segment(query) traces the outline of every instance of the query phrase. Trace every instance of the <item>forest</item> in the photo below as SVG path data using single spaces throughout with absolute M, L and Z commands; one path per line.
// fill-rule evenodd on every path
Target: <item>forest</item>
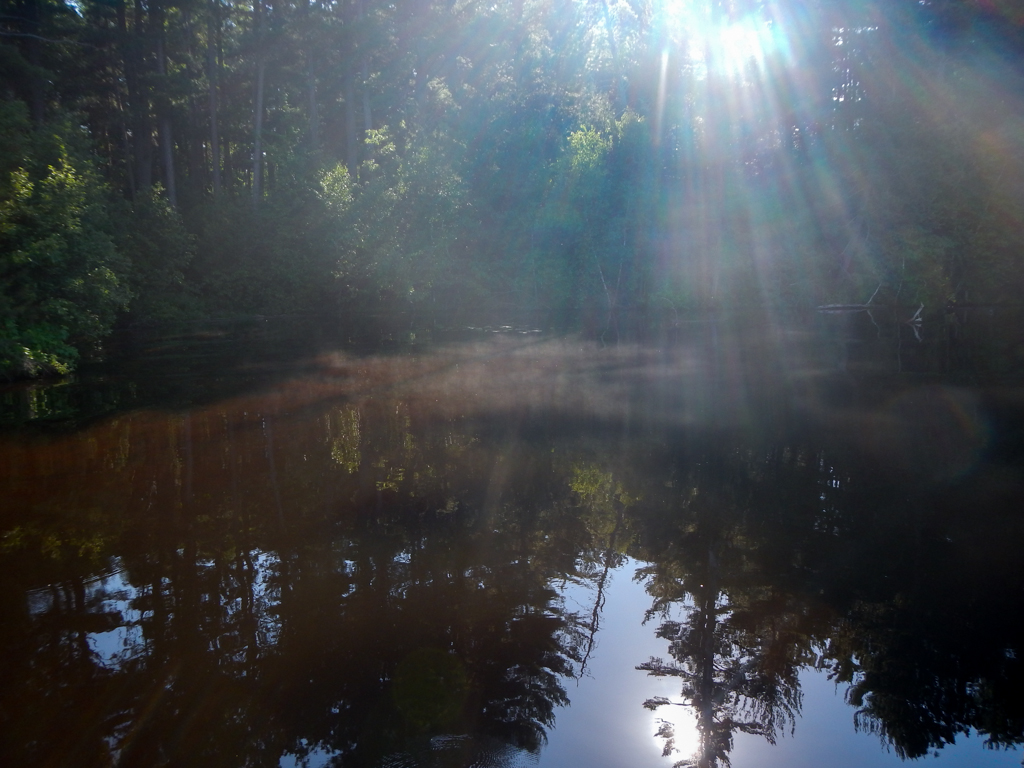
M 0 373 L 7 378 L 68 372 L 116 327 L 237 316 L 419 309 L 442 312 L 641 313 L 655 318 L 730 307 L 801 307 L 871 303 L 915 310 L 1018 303 L 1024 283 L 1021 205 L 1024 194 L 1024 5 L 1013 0 L 561 0 L 3 0 L 0 4 Z

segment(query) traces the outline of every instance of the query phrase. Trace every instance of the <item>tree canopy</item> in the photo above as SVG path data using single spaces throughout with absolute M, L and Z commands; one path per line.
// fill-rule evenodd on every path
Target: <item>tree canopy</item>
M 1021 290 L 1021 241 L 1024 9 L 1016 2 L 859 0 L 768 3 L 751 0 L 501 0 L 396 0 L 4 0 L 0 7 L 0 363 L 7 374 L 64 369 L 117 322 L 154 322 L 195 316 L 417 305 L 615 312 L 626 309 L 662 312 L 732 304 L 886 303 L 909 306 L 1016 302 Z

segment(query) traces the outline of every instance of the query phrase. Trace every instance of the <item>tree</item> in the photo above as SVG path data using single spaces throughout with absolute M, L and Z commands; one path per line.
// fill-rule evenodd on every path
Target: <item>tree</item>
M 29 136 L 25 111 L 21 102 L 0 102 L 0 129 L 4 130 L 3 145 L 22 148 L 22 156 L 5 158 L 12 167 L 0 189 L 0 317 L 3 332 L 2 367 L 6 375 L 35 375 L 46 372 L 65 372 L 74 366 L 80 351 L 97 342 L 110 331 L 119 311 L 125 309 L 131 296 L 127 283 L 130 262 L 116 250 L 106 190 L 85 158 L 76 155 L 68 142 L 79 139 L 66 124 L 50 124 L 51 135 L 39 131 Z

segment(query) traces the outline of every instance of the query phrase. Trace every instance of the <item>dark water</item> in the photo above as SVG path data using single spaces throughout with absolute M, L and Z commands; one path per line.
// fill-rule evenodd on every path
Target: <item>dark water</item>
M 121 357 L 61 384 L 11 387 L 0 393 L 0 652 L 0 764 L 16 766 L 519 766 L 714 766 L 875 766 L 917 757 L 946 766 L 1012 766 L 1021 763 L 1024 722 L 1024 340 L 1018 318 L 985 314 L 931 318 L 917 326 L 861 313 L 801 319 L 686 318 L 651 331 L 563 335 L 530 326 L 443 329 L 436 323 L 254 322 L 190 330 L 172 337 L 122 340 Z

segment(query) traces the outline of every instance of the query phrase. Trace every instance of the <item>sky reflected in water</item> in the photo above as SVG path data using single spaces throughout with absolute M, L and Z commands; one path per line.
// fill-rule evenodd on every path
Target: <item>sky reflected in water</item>
M 589 766 L 885 766 L 916 757 L 950 766 L 1019 765 L 1024 737 L 1024 601 L 1024 472 L 1024 396 L 1018 371 L 988 363 L 993 336 L 933 336 L 921 343 L 843 318 L 788 326 L 713 318 L 631 341 L 473 328 L 451 335 L 404 332 L 375 342 L 327 337 L 288 356 L 251 329 L 219 365 L 171 345 L 52 388 L 12 388 L 3 393 L 0 473 L 0 651 L 0 754 L 7 763 L 80 765 Z

